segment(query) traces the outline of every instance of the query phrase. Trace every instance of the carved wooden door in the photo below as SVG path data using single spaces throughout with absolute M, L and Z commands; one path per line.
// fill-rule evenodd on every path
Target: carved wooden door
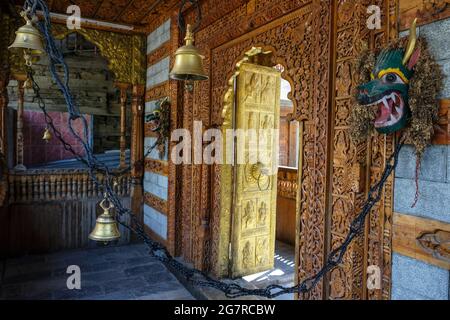
M 238 129 L 235 147 L 234 188 L 232 210 L 231 263 L 231 277 L 240 277 L 272 269 L 274 264 L 275 238 L 277 179 L 278 157 L 278 133 L 279 123 L 281 74 L 276 69 L 253 64 L 245 63 L 240 68 L 236 83 L 235 120 L 234 128 Z M 246 138 L 240 138 L 239 129 L 243 129 Z

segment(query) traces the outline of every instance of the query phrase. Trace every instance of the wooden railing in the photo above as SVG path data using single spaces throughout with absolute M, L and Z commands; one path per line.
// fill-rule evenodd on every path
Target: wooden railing
M 279 167 L 278 176 L 278 196 L 286 198 L 295 200 L 297 196 L 298 184 L 298 173 L 297 169 L 293 168 L 283 167 Z
M 30 170 L 23 172 L 10 172 L 9 177 L 9 204 L 17 203 L 41 201 L 76 200 L 102 197 L 104 191 L 95 184 L 86 170 L 78 169 L 73 170 Z M 114 185 L 114 189 L 117 194 L 122 197 L 130 195 L 131 179 L 129 173 L 116 179 Z M 105 180 L 104 174 L 97 174 L 97 179 L 102 184 Z

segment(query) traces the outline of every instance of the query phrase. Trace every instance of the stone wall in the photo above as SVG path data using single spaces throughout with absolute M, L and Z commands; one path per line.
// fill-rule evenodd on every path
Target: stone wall
M 413 147 L 407 146 L 401 153 L 399 166 L 396 172 L 394 202 L 395 212 L 432 219 L 450 223 L 450 148 L 446 146 L 430 146 L 424 156 L 419 180 L 420 192 L 420 197 L 416 206 L 412 208 L 415 195 L 415 167 L 416 161 Z M 449 299 L 449 271 L 394 253 L 393 262 L 392 299 Z M 450 44 L 448 40 L 450 36 L 450 19 L 446 19 L 419 27 L 419 35 L 424 37 L 428 40 L 431 50 L 442 66 L 446 76 L 445 87 L 441 95 L 442 98 L 450 99 Z
M 152 202 L 146 201 L 144 204 L 144 222 L 150 231 L 165 241 L 168 239 L 168 225 L 167 212 L 162 212 L 160 208 L 155 208 L 155 202 L 163 205 L 161 206 L 167 208 L 168 192 L 169 185 L 167 175 L 164 175 L 160 172 L 152 172 L 152 170 L 147 170 L 144 177 L 144 185 L 145 199 L 152 198 Z M 170 58 L 168 50 L 163 49 L 170 39 L 171 20 L 169 19 L 154 31 L 147 36 L 147 54 L 151 57 L 155 56 L 155 52 L 162 50 L 162 55 L 156 55 L 158 59 L 148 59 L 153 62 L 147 66 L 147 76 L 146 87 L 148 91 L 169 81 L 170 63 Z M 165 154 L 161 156 L 156 148 L 147 156 L 146 161 L 151 161 L 154 163 L 163 163 L 167 167 L 168 155 L 168 146 L 167 144 Z M 156 137 L 146 136 L 144 143 L 144 155 L 156 141 Z M 146 101 L 145 110 L 146 115 L 154 111 L 156 107 L 157 100 Z

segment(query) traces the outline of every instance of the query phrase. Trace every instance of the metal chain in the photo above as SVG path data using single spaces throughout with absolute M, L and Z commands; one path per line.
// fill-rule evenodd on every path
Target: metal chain
M 363 231 L 366 218 L 376 203 L 380 201 L 385 183 L 397 165 L 399 153 L 404 143 L 402 138 L 389 159 L 380 181 L 369 190 L 368 198 L 361 211 L 351 224 L 349 233 L 343 243 L 329 254 L 325 264 L 317 274 L 292 287 L 285 287 L 278 285 L 273 285 L 260 289 L 249 289 L 241 286 L 236 283 L 229 283 L 212 278 L 206 273 L 196 269 L 190 268 L 173 258 L 167 249 L 161 244 L 152 240 L 145 232 L 143 225 L 132 211 L 124 207 L 118 195 L 114 192 L 111 178 L 112 174 L 107 166 L 96 159 L 90 146 L 78 134 L 72 127 L 72 120 L 81 118 L 84 126 L 84 133 L 86 138 L 88 133 L 87 123 L 84 118 L 75 107 L 68 83 L 68 68 L 61 53 L 55 44 L 51 31 L 51 24 L 47 7 L 44 0 L 26 0 L 24 7 L 31 8 L 31 14 L 35 14 L 36 10 L 41 9 L 44 15 L 44 22 L 40 26 L 46 40 L 46 50 L 50 58 L 50 71 L 58 86 L 64 94 L 71 117 L 68 124 L 72 133 L 83 146 L 86 154 L 84 158 L 76 152 L 71 145 L 65 141 L 62 135 L 54 125 L 53 120 L 46 110 L 45 103 L 40 94 L 40 90 L 34 79 L 31 70 L 28 75 L 33 84 L 33 90 L 40 108 L 44 112 L 46 121 L 63 145 L 65 149 L 72 153 L 76 158 L 87 166 L 91 178 L 97 187 L 102 187 L 111 203 L 115 206 L 118 214 L 116 218 L 119 224 L 133 233 L 149 247 L 149 254 L 172 268 L 192 284 L 197 286 L 214 288 L 221 291 L 229 298 L 236 298 L 244 296 L 259 296 L 272 299 L 284 294 L 291 293 L 305 294 L 311 291 L 321 280 L 325 275 L 341 263 L 346 252 L 353 239 Z M 60 79 L 56 71 L 56 64 L 62 64 L 64 72 L 64 80 Z M 101 171 L 106 177 L 104 184 L 99 181 L 95 173 Z M 149 155 L 156 145 L 148 150 Z

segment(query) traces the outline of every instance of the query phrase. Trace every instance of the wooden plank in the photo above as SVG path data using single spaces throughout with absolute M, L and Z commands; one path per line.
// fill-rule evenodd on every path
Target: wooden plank
M 400 31 L 405 30 L 409 28 L 414 18 L 418 17 L 418 25 L 422 25 L 427 24 L 432 22 L 450 17 L 450 0 L 440 0 L 436 1 L 422 0 L 400 0 Z
M 439 120 L 437 125 L 435 128 L 435 134 L 432 143 L 436 145 L 446 145 L 450 144 L 450 125 L 449 127 L 450 115 L 449 108 L 450 104 L 450 100 L 444 100 L 444 99 L 440 101 Z
M 145 170 L 148 171 L 156 173 L 167 177 L 168 175 L 168 171 L 169 165 L 167 161 L 156 160 L 152 159 L 146 159 L 145 162 Z
M 411 216 L 398 213 L 394 213 L 393 238 L 393 251 L 400 254 L 449 270 L 450 270 L 450 253 L 449 249 L 450 233 L 450 224 L 428 219 Z M 439 235 L 443 239 L 447 238 L 447 243 L 430 243 L 428 240 L 434 237 L 437 231 L 443 231 Z M 422 241 L 430 250 L 426 250 L 420 245 L 419 240 L 422 236 Z M 444 256 L 448 254 L 447 258 L 437 258 L 440 249 Z
M 145 194 L 144 192 L 144 203 L 149 206 L 161 213 L 167 216 L 167 210 L 168 206 L 167 201 L 164 200 L 150 193 L 146 192 Z

